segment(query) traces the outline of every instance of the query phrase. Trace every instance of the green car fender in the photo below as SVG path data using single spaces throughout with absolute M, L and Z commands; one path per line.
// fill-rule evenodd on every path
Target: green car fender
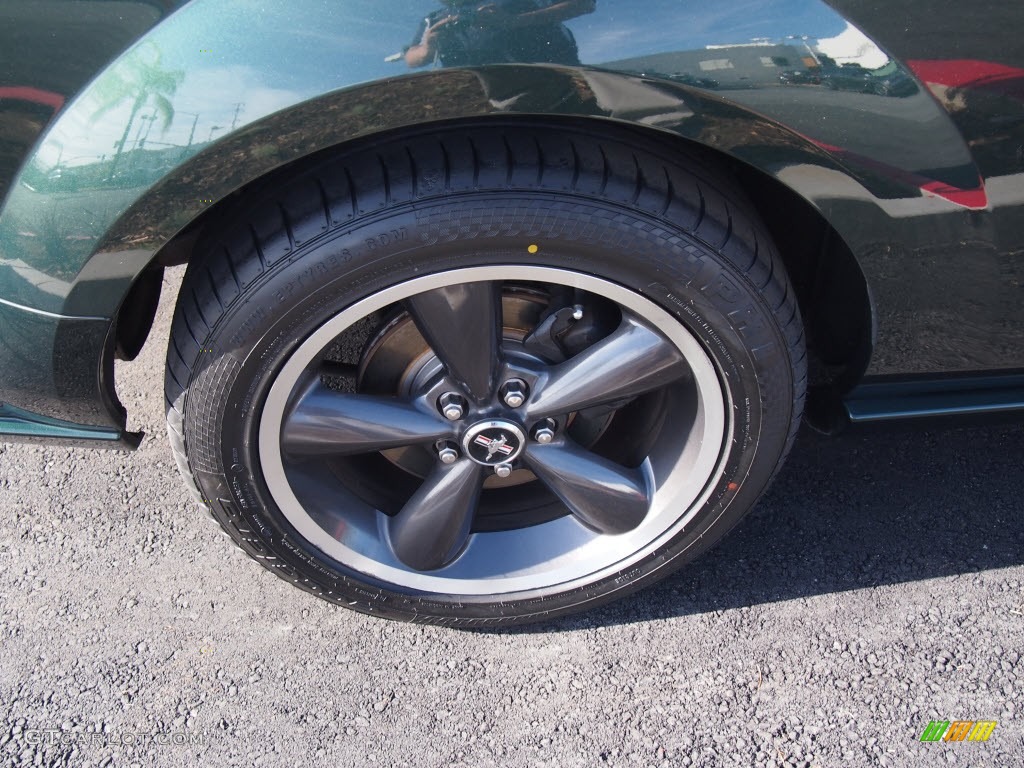
M 55 402 L 73 423 L 123 428 L 124 416 L 112 390 L 113 324 L 131 288 L 162 249 L 238 190 L 302 158 L 344 143 L 434 122 L 531 119 L 611 122 L 714 151 L 773 179 L 820 212 L 855 255 L 881 238 L 902 238 L 890 206 L 911 203 L 915 214 L 945 214 L 983 205 L 984 191 L 970 153 L 948 116 L 922 87 L 900 100 L 818 89 L 799 93 L 780 85 L 769 56 L 742 65 L 738 44 L 731 80 L 678 75 L 679 67 L 717 66 L 729 53 L 708 52 L 710 43 L 743 42 L 684 30 L 701 29 L 699 11 L 688 5 L 639 0 L 624 19 L 621 4 L 598 3 L 594 13 L 569 21 L 580 47 L 581 66 L 521 63 L 413 71 L 394 59 L 432 3 L 313 0 L 192 0 L 153 26 L 73 98 L 40 138 L 8 193 L 0 218 L 0 298 L 6 311 L 31 310 L 34 329 L 9 343 L 45 350 L 53 360 L 0 389 L 0 399 L 27 410 L 51 411 Z M 768 3 L 750 19 L 748 4 L 727 0 L 720 8 L 721 19 L 745 19 L 745 34 L 763 25 L 764 37 L 778 37 L 780 11 L 804 34 L 778 44 L 798 55 L 803 40 L 853 27 L 819 0 Z M 862 114 L 865 97 L 885 125 L 885 140 L 827 117 L 831 114 Z M 70 383 L 89 359 L 102 361 L 96 377 Z M 75 346 L 74 358 L 54 351 Z

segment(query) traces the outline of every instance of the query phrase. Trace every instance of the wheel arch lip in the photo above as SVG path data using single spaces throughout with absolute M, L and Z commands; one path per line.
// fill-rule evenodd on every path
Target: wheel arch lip
M 174 264 L 188 259 L 175 253 L 175 246 L 220 212 L 235 194 L 317 154 L 357 142 L 368 146 L 405 131 L 449 128 L 453 124 L 477 125 L 525 120 L 577 126 L 596 121 L 612 131 L 617 127 L 661 134 L 686 146 L 705 149 L 749 166 L 770 177 L 811 205 L 843 238 L 858 225 L 843 214 L 843 203 L 849 199 L 876 209 L 882 219 L 894 214 L 905 216 L 908 205 L 918 213 L 947 212 L 961 206 L 972 207 L 985 197 L 983 188 L 965 191 L 810 138 L 795 130 L 739 105 L 686 86 L 651 81 L 626 73 L 588 72 L 628 107 L 619 110 L 612 102 L 600 110 L 582 108 L 577 112 L 520 113 L 494 109 L 479 82 L 480 72 L 463 69 L 425 73 L 334 91 L 300 103 L 237 130 L 180 163 L 145 188 L 134 189 L 131 203 L 96 236 L 67 236 L 68 273 L 77 268 L 72 280 L 28 279 L 0 268 L 0 296 L 15 296 L 15 303 L 72 317 L 114 317 L 133 283 L 151 263 Z M 373 114 L 372 126 L 346 121 L 346 116 L 370 110 L 379 100 L 404 100 L 401 114 Z M 541 69 L 548 85 L 564 89 L 580 72 L 534 65 L 526 68 L 534 78 Z M 337 117 L 330 131 L 290 130 L 295 124 L 308 126 L 324 114 Z M 635 93 L 645 97 L 653 93 L 659 114 L 635 107 Z M 469 96 L 436 108 L 436 93 Z M 44 280 L 58 290 L 37 290 Z M 834 186 L 823 191 L 823 176 Z

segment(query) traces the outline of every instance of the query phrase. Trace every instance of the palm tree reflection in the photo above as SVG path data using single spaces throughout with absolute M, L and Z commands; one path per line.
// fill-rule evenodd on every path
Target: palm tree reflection
M 165 133 L 173 121 L 175 112 L 172 99 L 185 77 L 184 71 L 165 68 L 162 62 L 162 53 L 155 44 L 149 43 L 134 50 L 118 63 L 97 85 L 95 94 L 98 104 L 90 119 L 93 124 L 110 111 L 126 103 L 131 103 L 130 114 L 120 139 L 115 144 L 115 153 L 111 163 L 109 175 L 113 178 L 121 156 L 126 150 L 126 145 L 137 116 L 144 107 L 153 108 L 151 120 L 161 120 L 161 131 Z

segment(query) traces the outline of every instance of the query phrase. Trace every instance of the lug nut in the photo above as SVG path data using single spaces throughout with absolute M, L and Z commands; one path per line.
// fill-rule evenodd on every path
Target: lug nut
M 507 478 L 512 474 L 513 470 L 512 466 L 509 464 L 500 464 L 495 467 L 495 474 L 500 478 Z
M 458 451 L 451 447 L 446 447 L 439 450 L 438 455 L 441 462 L 448 465 L 453 464 L 458 459 L 459 455 Z
M 554 419 L 548 418 L 538 423 L 533 429 L 532 436 L 535 441 L 542 444 L 549 444 L 554 440 L 557 424 Z
M 554 437 L 554 431 L 545 427 L 535 430 L 533 437 L 538 443 L 545 444 L 551 443 Z
M 525 398 L 521 394 L 515 393 L 511 393 L 505 396 L 505 402 L 507 406 L 514 408 L 520 407 L 525 402 Z
M 505 405 L 511 408 L 519 408 L 525 403 L 529 392 L 527 384 L 520 379 L 511 379 L 502 386 L 500 394 Z
M 465 400 L 459 395 L 455 393 L 446 393 L 441 396 L 438 401 L 438 407 L 447 420 L 456 421 L 462 419 L 465 414 L 466 406 Z

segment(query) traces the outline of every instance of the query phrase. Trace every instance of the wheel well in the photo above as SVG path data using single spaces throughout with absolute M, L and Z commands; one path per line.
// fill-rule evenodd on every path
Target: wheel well
M 706 166 L 729 173 L 741 186 L 775 240 L 797 295 L 806 330 L 809 359 L 809 386 L 806 416 L 814 427 L 830 432 L 842 425 L 840 399 L 863 375 L 871 354 L 873 342 L 873 318 L 870 296 L 865 277 L 854 255 L 824 217 L 813 205 L 771 175 L 721 152 L 661 130 L 633 125 L 619 125 L 603 120 L 573 119 L 561 121 L 577 126 L 586 121 L 588 130 L 617 134 L 641 134 L 647 138 L 656 137 L 672 151 L 698 158 Z M 162 272 L 163 267 L 188 263 L 196 243 L 256 191 L 305 166 L 314 158 L 336 151 L 336 147 L 285 165 L 237 190 L 208 209 L 163 245 L 135 283 L 152 285 L 153 271 Z M 121 348 L 137 350 L 149 332 L 159 293 L 133 288 L 117 313 L 116 337 Z M 140 298 L 152 303 L 152 312 L 140 311 Z M 494 125 L 508 126 L 507 118 L 488 118 Z M 376 136 L 361 140 L 376 144 L 389 137 Z M 478 128 L 483 120 L 476 117 L 470 123 Z
M 814 427 L 827 432 L 836 431 L 846 423 L 841 401 L 844 395 L 857 384 L 867 368 L 873 350 L 874 326 L 872 302 L 866 279 L 854 254 L 821 213 L 803 198 L 777 180 L 750 166 L 736 164 L 734 160 L 734 172 L 772 235 L 797 293 L 805 328 L 809 358 L 808 398 L 804 416 Z

